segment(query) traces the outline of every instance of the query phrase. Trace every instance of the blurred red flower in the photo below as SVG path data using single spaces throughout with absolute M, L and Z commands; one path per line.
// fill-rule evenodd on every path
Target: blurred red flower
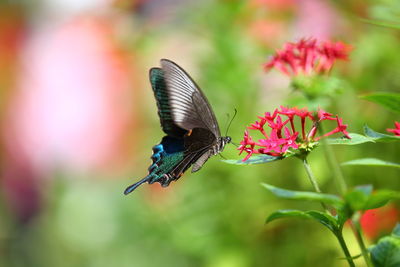
M 17 5 L 7 5 L 4 1 L 0 3 L 0 87 L 2 90 L 0 91 L 2 103 L 6 103 L 8 99 L 9 95 L 12 91 L 13 84 L 15 81 L 16 71 L 18 67 L 18 61 L 20 53 L 23 48 L 24 42 L 28 35 L 28 28 L 27 19 L 24 15 L 22 8 Z
M 287 9 L 294 8 L 296 5 L 296 1 L 294 0 L 252 0 L 251 3 L 252 5 L 257 6 L 266 6 L 267 8 L 274 9 Z
M 131 101 L 126 101 L 131 84 L 130 71 L 126 56 L 113 40 L 112 28 L 108 21 L 93 17 L 80 17 L 69 22 L 39 31 L 27 44 L 22 58 L 23 66 L 19 79 L 17 91 L 9 105 L 7 117 L 6 142 L 9 150 L 24 156 L 34 168 L 45 173 L 51 173 L 56 167 L 72 171 L 76 170 L 83 171 L 108 168 L 114 163 L 119 160 L 118 156 L 125 147 L 122 140 L 126 140 L 123 135 L 127 133 L 126 128 L 130 119 L 128 106 Z
M 284 22 L 278 19 L 270 18 L 268 20 L 264 18 L 257 18 L 249 24 L 249 34 L 259 42 L 263 45 L 270 47 L 274 47 L 277 41 L 284 38 L 285 31 L 287 26 Z M 275 38 L 271 38 L 272 35 Z
M 362 228 L 366 236 L 371 240 L 375 240 L 381 236 L 385 235 L 390 233 L 396 224 L 400 219 L 400 212 L 398 207 L 392 203 L 381 208 L 368 210 L 361 216 L 360 223 Z
M 245 131 L 244 138 L 240 143 L 239 149 L 241 154 L 244 150 L 248 155 L 242 160 L 245 161 L 255 154 L 263 154 L 281 157 L 286 155 L 286 153 L 294 153 L 294 150 L 300 149 L 304 151 L 311 151 L 315 146 L 317 141 L 324 137 L 341 132 L 346 138 L 350 138 L 346 130 L 347 126 L 342 123 L 342 119 L 327 112 L 321 109 L 314 115 L 306 109 L 288 108 L 280 106 L 280 109 L 275 109 L 273 114 L 266 112 L 263 117 L 259 117 L 260 120 L 254 123 Z M 337 127 L 321 136 L 316 136 L 320 123 L 325 120 L 332 120 L 337 122 Z M 257 130 L 265 137 L 256 141 L 250 136 L 248 130 Z M 295 125 L 295 118 L 299 118 L 301 125 L 301 130 L 297 132 Z M 307 120 L 312 122 L 312 128 L 306 133 L 306 124 Z M 271 129 L 269 135 L 264 129 L 265 124 Z
M 305 36 L 311 36 L 320 40 L 329 40 L 333 36 L 339 34 L 343 35 L 344 30 L 342 26 L 343 22 L 343 18 L 338 11 L 336 7 L 332 1 L 316 0 L 301 0 L 301 4 L 297 0 L 296 11 L 296 18 L 294 28 L 294 36 L 298 38 Z
M 393 129 L 387 129 L 387 131 L 392 133 L 397 136 L 400 136 L 400 123 L 396 121 L 395 122 L 395 128 Z
M 330 42 L 332 41 L 319 42 L 315 39 L 302 39 L 296 43 L 287 42 L 282 50 L 277 50 L 275 55 L 264 65 L 265 70 L 269 71 L 273 68 L 277 69 L 289 76 L 295 76 L 301 74 L 307 75 L 316 74 L 328 73 L 336 61 L 337 60 L 348 60 L 348 54 L 352 47 L 342 42 Z

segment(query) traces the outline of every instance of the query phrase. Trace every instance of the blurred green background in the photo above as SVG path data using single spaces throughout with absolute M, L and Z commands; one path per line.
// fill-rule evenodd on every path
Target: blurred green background
M 0 266 L 11 267 L 18 266 L 97 266 L 197 266 L 220 267 L 271 266 L 347 266 L 336 240 L 328 231 L 315 222 L 298 220 L 283 220 L 264 225 L 265 217 L 276 209 L 320 209 L 320 204 L 279 200 L 260 187 L 261 182 L 296 190 L 312 190 L 300 163 L 293 159 L 255 166 L 233 166 L 221 162 L 219 156 L 211 158 L 199 173 L 187 173 L 177 182 L 164 189 L 157 185 L 144 185 L 128 196 L 122 195 L 125 187 L 146 175 L 152 148 L 164 136 L 159 126 L 155 102 L 148 80 L 148 69 L 159 65 L 159 58 L 167 58 L 175 61 L 189 72 L 206 94 L 214 109 L 223 133 L 235 108 L 239 111 L 228 133 L 238 144 L 246 127 L 264 113 L 292 102 L 301 107 L 304 102 L 300 94 L 289 89 L 289 78 L 276 71 L 265 73 L 262 67 L 272 53 L 286 42 L 312 37 L 322 40 L 341 40 L 353 46 L 349 61 L 336 64 L 332 75 L 345 81 L 341 93 L 320 101 L 322 106 L 343 118 L 350 132 L 362 133 L 364 123 L 382 133 L 400 118 L 375 104 L 359 99 L 359 95 L 376 91 L 400 92 L 400 31 L 364 23 L 360 17 L 399 24 L 400 18 L 400 2 L 395 0 L 364 1 L 282 0 L 217 1 L 151 0 L 101 0 L 79 1 L 57 0 L 0 1 L 1 176 L 0 184 Z M 372 167 L 344 167 L 344 171 L 348 185 L 373 184 L 375 188 L 400 189 L 399 169 Z M 385 160 L 399 162 L 399 148 L 395 144 L 368 144 L 352 147 L 333 147 L 340 162 L 362 157 L 377 157 Z M 324 192 L 338 193 L 320 148 L 308 158 Z M 349 230 L 345 228 L 345 235 L 353 255 L 359 254 L 357 245 Z M 235 146 L 229 144 L 222 153 L 225 158 L 239 158 Z M 399 219 L 398 208 L 394 208 L 394 219 Z M 355 261 L 362 267 L 362 258 Z M 368 243 L 374 242 L 376 236 L 370 238 Z

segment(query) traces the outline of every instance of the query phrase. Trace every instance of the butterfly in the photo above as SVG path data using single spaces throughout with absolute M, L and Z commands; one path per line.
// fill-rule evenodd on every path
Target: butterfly
M 126 188 L 123 194 L 129 194 L 139 186 L 146 182 L 150 184 L 157 182 L 166 187 L 173 181 L 178 180 L 189 167 L 193 166 L 191 172 L 197 172 L 211 156 L 216 155 L 222 151 L 227 143 L 231 142 L 230 136 L 222 137 L 220 131 L 215 115 L 206 97 L 194 81 L 180 66 L 168 59 L 160 59 L 161 68 L 151 68 L 149 72 L 150 81 L 157 104 L 161 127 L 166 135 L 162 138 L 161 142 L 153 147 L 152 163 L 148 169 L 148 175 L 142 179 Z

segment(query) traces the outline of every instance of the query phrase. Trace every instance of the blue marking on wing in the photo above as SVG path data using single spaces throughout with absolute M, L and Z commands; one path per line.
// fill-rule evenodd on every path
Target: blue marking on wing
M 184 151 L 184 139 L 182 138 L 176 138 L 169 136 L 165 136 L 162 140 L 161 144 L 163 147 L 163 148 L 167 154 L 171 154 L 173 153 L 180 152 Z
M 153 153 L 157 153 L 163 150 L 163 144 L 157 144 L 159 145 L 155 145 L 153 148 Z
M 153 163 L 157 163 L 161 158 L 162 154 L 164 151 L 163 145 L 161 144 L 159 144 L 153 147 L 153 156 L 152 154 L 151 158 L 153 161 Z
M 143 183 L 147 182 L 151 184 L 155 182 L 159 182 L 163 186 L 167 186 L 171 180 L 166 179 L 165 175 L 172 171 L 184 158 L 184 142 L 183 138 L 177 138 L 169 136 L 164 136 L 160 144 L 153 147 L 152 163 L 148 169 L 149 173 L 146 177 L 128 187 L 124 192 L 124 194 L 128 194 L 134 190 Z

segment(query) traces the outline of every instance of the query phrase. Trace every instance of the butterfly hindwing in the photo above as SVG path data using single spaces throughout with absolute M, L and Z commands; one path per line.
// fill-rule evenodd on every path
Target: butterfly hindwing
M 183 138 L 177 138 L 169 136 L 164 136 L 160 144 L 153 147 L 152 163 L 148 169 L 149 173 L 146 177 L 136 183 L 133 184 L 126 189 L 124 193 L 127 194 L 131 192 L 143 183 L 147 182 L 151 184 L 155 182 L 158 182 L 165 187 L 167 182 L 169 185 L 167 174 L 171 172 L 184 158 L 184 142 Z

